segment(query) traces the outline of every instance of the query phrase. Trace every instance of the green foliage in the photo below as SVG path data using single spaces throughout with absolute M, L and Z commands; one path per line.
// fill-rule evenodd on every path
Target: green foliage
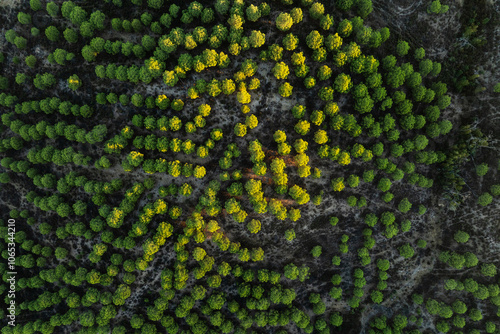
M 497 269 L 494 263 L 483 263 L 481 267 L 481 273 L 483 276 L 490 277 L 495 277 L 497 273 Z
M 396 46 L 396 52 L 400 58 L 408 54 L 410 48 L 409 44 L 405 41 L 399 40 Z
M 320 256 L 322 252 L 322 247 L 320 246 L 315 246 L 311 251 L 312 256 L 316 258 Z
M 388 178 L 381 178 L 379 181 L 378 185 L 378 189 L 384 192 L 388 191 L 391 187 L 392 183 Z
M 293 87 L 287 82 L 284 83 L 280 85 L 278 90 L 279 94 L 283 97 L 289 97 L 292 95 Z
M 236 136 L 242 137 L 246 135 L 247 131 L 247 126 L 243 124 L 239 123 L 237 123 L 234 128 L 234 132 Z
M 466 243 L 469 239 L 470 238 L 469 234 L 463 231 L 459 230 L 454 234 L 454 238 L 456 242 L 461 243 Z
M 399 248 L 399 252 L 401 256 L 407 259 L 413 257 L 414 253 L 415 253 L 412 247 L 408 244 L 405 244 L 400 247 Z
M 409 202 L 408 198 L 404 197 L 400 202 L 398 206 L 398 210 L 403 213 L 404 213 L 408 212 L 411 208 L 412 206 L 411 202 Z
M 500 83 L 496 83 L 493 90 L 495 93 L 500 93 Z
M 482 176 L 486 175 L 489 169 L 488 165 L 486 163 L 482 163 L 478 165 L 477 165 L 475 169 L 478 176 Z
M 318 31 L 314 30 L 310 32 L 306 38 L 306 42 L 308 47 L 314 50 L 316 50 L 320 48 L 322 46 L 323 42 L 323 37 Z
M 446 13 L 449 9 L 449 6 L 447 5 L 442 5 L 439 0 L 434 0 L 428 5 L 427 12 L 433 14 L 442 14 Z
M 276 26 L 279 30 L 284 31 L 285 31 L 289 30 L 292 26 L 294 22 L 293 21 L 292 16 L 290 16 L 290 14 L 283 12 L 279 14 L 276 19 Z
M 265 34 L 257 30 L 253 30 L 250 35 L 248 39 L 248 41 L 251 47 L 256 48 L 258 48 L 265 44 Z
M 315 2 L 310 6 L 309 11 L 310 17 L 316 20 L 321 18 L 321 17 L 324 13 L 324 7 L 322 3 L 318 2 Z
M 73 75 L 69 77 L 67 81 L 68 83 L 68 87 L 73 90 L 77 90 L 78 88 L 82 86 L 82 83 L 80 79 L 77 75 Z
M 490 204 L 492 202 L 493 198 L 488 192 L 485 192 L 478 197 L 477 202 L 478 204 L 482 206 L 486 206 Z
M 305 120 L 300 120 L 302 121 L 297 122 L 294 128 L 297 133 L 301 135 L 306 135 L 309 131 L 310 127 L 310 123 L 309 122 Z
M 48 39 L 53 42 L 59 41 L 58 40 L 60 36 L 59 30 L 54 26 L 50 26 L 45 29 L 45 34 Z
M 259 232 L 261 228 L 261 224 L 260 221 L 253 219 L 247 224 L 247 228 L 250 233 L 254 234 Z
M 335 90 L 339 92 L 340 93 L 346 93 L 351 89 L 353 85 L 350 76 L 343 73 L 342 73 L 335 78 L 334 84 Z
M 287 78 L 289 74 L 289 69 L 287 65 L 283 62 L 278 62 L 273 68 L 273 73 L 277 80 L 278 79 L 287 79 Z

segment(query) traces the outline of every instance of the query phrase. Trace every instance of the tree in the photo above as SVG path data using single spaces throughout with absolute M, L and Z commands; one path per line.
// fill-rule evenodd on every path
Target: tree
M 488 205 L 492 202 L 493 198 L 488 192 L 486 192 L 482 194 L 478 197 L 477 203 L 482 206 L 486 206 Z
M 382 292 L 376 290 L 372 292 L 370 296 L 372 300 L 372 302 L 377 303 L 375 304 L 380 304 L 383 300 L 383 296 Z
M 495 277 L 497 273 L 497 269 L 494 263 L 483 263 L 481 267 L 481 273 L 483 276 L 490 277 Z
M 95 60 L 96 59 L 97 53 L 91 46 L 87 45 L 82 48 L 82 55 L 84 59 L 88 62 L 91 62 Z M 117 79 L 121 78 L 117 75 L 119 74 L 118 72 L 116 77 Z M 127 80 L 126 79 L 122 80 L 123 81 Z
M 74 25 L 80 26 L 83 22 L 87 20 L 87 14 L 85 10 L 80 7 L 76 5 L 75 5 L 71 10 L 69 14 L 69 18 Z M 64 12 L 63 15 L 64 17 Z
M 40 1 L 41 0 L 30 0 L 30 7 L 33 11 L 37 11 L 41 9 L 42 9 L 42 5 Z
M 178 78 L 177 74 L 173 71 L 165 71 L 163 74 L 163 80 L 165 84 L 173 88 L 178 81 Z
M 55 78 L 52 74 L 48 73 L 45 73 L 41 74 L 37 74 L 34 79 L 33 82 L 35 86 L 39 89 L 43 90 L 49 88 L 55 84 L 56 83 L 56 79 Z
M 286 31 L 290 29 L 294 23 L 292 17 L 287 13 L 283 12 L 279 14 L 276 19 L 276 26 L 279 30 L 284 31 Z
M 261 13 L 258 7 L 252 4 L 247 7 L 246 12 L 247 19 L 252 22 L 256 22 L 261 16 Z
M 247 104 L 251 102 L 251 96 L 246 89 L 241 89 L 237 94 L 237 99 L 239 103 L 243 104 Z
M 408 54 L 410 47 L 408 43 L 405 41 L 401 40 L 397 42 L 396 48 L 396 52 L 400 58 Z
M 412 257 L 414 254 L 415 253 L 412 247 L 408 244 L 405 244 L 400 247 L 399 248 L 399 252 L 402 257 L 407 258 L 407 259 Z
M 294 229 L 289 229 L 285 231 L 285 239 L 289 241 L 293 241 L 295 238 L 296 237 Z
M 265 44 L 265 34 L 259 31 L 253 30 L 250 35 L 248 41 L 251 47 L 256 48 L 258 48 Z
M 217 0 L 215 4 L 215 9 L 219 14 L 224 15 L 229 9 L 230 5 L 230 1 L 228 0 Z
M 343 73 L 340 73 L 336 78 L 334 82 L 334 84 L 335 90 L 341 93 L 346 93 L 351 89 L 353 85 L 350 76 Z
M 63 33 L 64 38 L 70 43 L 76 43 L 78 40 L 79 35 L 78 34 L 76 31 L 70 28 L 66 28 Z
M 199 247 L 195 247 L 195 248 L 192 253 L 193 258 L 198 262 L 204 259 L 206 254 L 206 251 L 203 249 Z
M 70 76 L 67 81 L 68 83 L 68 87 L 73 90 L 75 91 L 80 87 L 82 86 L 82 83 L 79 77 L 75 74 L 71 76 Z
M 329 139 L 325 130 L 317 130 L 314 136 L 314 141 L 318 144 L 323 144 L 327 143 Z
M 330 319 L 330 323 L 332 326 L 339 327 L 342 325 L 343 321 L 342 315 L 338 312 L 334 312 L 336 313 L 331 314 Z M 335 298 L 338 299 L 340 298 Z
M 34 68 L 36 64 L 36 60 L 37 60 L 35 56 L 33 55 L 29 55 L 25 58 L 25 62 L 27 66 L 33 69 Z
M 234 128 L 234 132 L 236 136 L 242 137 L 246 135 L 247 131 L 247 127 L 246 125 L 241 123 L 237 123 Z
M 85 215 L 87 208 L 87 204 L 82 201 L 78 200 L 80 201 L 75 202 L 75 204 L 73 204 L 73 209 L 75 214 L 79 216 L 81 216 Z
M 171 108 L 176 111 L 180 111 L 182 110 L 184 106 L 184 102 L 182 100 L 178 99 L 173 99 L 171 103 Z
M 302 21 L 303 17 L 303 13 L 301 8 L 295 7 L 290 11 L 290 15 L 292 18 L 294 24 L 300 23 Z
M 103 13 L 99 10 L 95 11 L 90 15 L 89 23 L 91 24 L 91 25 L 93 29 L 102 30 L 104 29 L 104 22 L 106 17 L 104 13 Z
M 408 198 L 404 197 L 400 202 L 398 206 L 398 210 L 403 213 L 405 213 L 409 211 L 411 209 L 412 205 L 409 201 Z
M 326 14 L 321 16 L 319 24 L 322 29 L 327 31 L 332 27 L 334 22 L 333 18 L 330 14 Z
M 469 318 L 473 321 L 477 322 L 481 320 L 482 320 L 483 316 L 480 310 L 478 309 L 471 309 L 469 312 Z
M 373 7 L 372 0 L 357 0 L 355 4 L 357 9 L 357 13 L 363 18 L 365 18 L 373 11 Z
M 343 166 L 350 164 L 351 160 L 351 159 L 348 152 L 341 152 L 338 156 L 337 160 L 340 165 L 345 165 Z
M 322 3 L 318 2 L 314 2 L 309 9 L 309 14 L 311 17 L 312 18 L 316 20 L 320 19 L 323 16 L 324 12 L 324 7 Z
M 311 251 L 312 256 L 316 258 L 320 256 L 322 252 L 322 247 L 320 246 L 315 246 Z
M 397 61 L 396 57 L 393 55 L 388 55 L 382 59 L 382 65 L 385 70 L 391 70 L 395 68 Z
M 22 12 L 18 12 L 17 16 L 19 23 L 23 24 L 27 24 L 31 23 L 31 15 Z
M 45 34 L 48 39 L 53 42 L 54 42 L 58 41 L 60 34 L 58 29 L 54 26 L 50 26 L 45 29 Z
M 441 14 L 445 13 L 449 10 L 449 6 L 447 5 L 442 5 L 439 0 L 435 0 L 431 2 L 428 7 L 427 10 L 428 13 L 437 14 Z
M 316 50 L 320 48 L 322 46 L 323 42 L 323 36 L 316 30 L 314 30 L 310 32 L 306 38 L 306 42 L 308 47 L 314 50 Z
M 334 191 L 341 191 L 343 190 L 345 186 L 343 182 L 344 180 L 344 178 L 342 177 L 338 177 L 340 178 L 332 179 L 331 184 L 332 187 Z
M 65 259 L 69 252 L 66 249 L 61 247 L 57 247 L 54 253 L 55 257 L 60 260 L 61 259 Z
M 301 135 L 306 135 L 309 131 L 310 127 L 310 123 L 306 120 L 302 120 L 298 122 L 297 122 L 294 128 L 297 133 Z
M 381 178 L 379 181 L 378 185 L 378 189 L 384 192 L 388 191 L 390 188 L 392 184 L 392 182 L 387 178 Z
M 279 62 L 278 64 L 277 62 L 273 68 L 273 73 L 277 80 L 278 79 L 287 79 L 287 78 L 289 74 L 289 69 L 287 65 L 283 62 Z
M 80 314 L 79 317 L 80 324 L 85 327 L 91 327 L 94 325 L 95 319 L 94 313 L 93 313 L 91 309 Z
M 314 88 L 313 87 L 316 85 L 316 81 L 313 76 L 312 78 L 311 76 L 304 79 L 304 86 L 308 89 Z
M 259 220 L 252 219 L 247 225 L 247 228 L 250 233 L 254 234 L 259 232 L 261 228 L 261 224 Z
M 292 262 L 284 267 L 284 273 L 285 277 L 291 280 L 293 280 L 297 279 L 298 275 L 298 268 Z
M 301 139 L 297 139 L 297 141 L 296 139 L 293 146 L 297 152 L 298 153 L 302 153 L 306 151 L 308 146 L 308 143 L 305 141 Z
M 290 97 L 292 94 L 293 88 L 292 84 L 291 86 L 288 82 L 284 82 L 286 83 L 281 84 L 278 89 L 279 94 L 283 97 Z

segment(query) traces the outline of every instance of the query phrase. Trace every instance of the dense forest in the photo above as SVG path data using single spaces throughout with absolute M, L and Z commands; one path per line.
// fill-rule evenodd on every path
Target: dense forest
M 493 333 L 500 334 L 500 125 L 499 24 L 500 3 L 493 1 L 383 0 L 214 0 L 182 1 L 166 0 L 0 0 L 0 260 L 1 286 L 0 332 L 4 334 L 61 333 L 95 334 L 344 333 Z

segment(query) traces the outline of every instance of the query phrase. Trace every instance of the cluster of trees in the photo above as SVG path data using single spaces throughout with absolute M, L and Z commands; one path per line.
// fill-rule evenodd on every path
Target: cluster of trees
M 57 165 L 62 166 L 71 163 L 78 165 L 84 166 L 89 164 L 92 158 L 74 150 L 73 146 L 70 146 L 60 150 L 56 149 L 52 146 L 48 145 L 43 148 L 32 148 L 28 151 L 27 158 L 30 163 L 37 164 L 44 164 L 53 163 Z
M 64 120 L 53 125 L 43 120 L 34 125 L 26 124 L 21 119 L 10 120 L 9 114 L 4 114 L 5 125 L 8 125 L 11 131 L 21 136 L 22 139 L 27 142 L 41 140 L 44 136 L 51 139 L 59 137 L 63 137 L 70 141 L 76 141 L 80 143 L 86 143 L 95 144 L 104 141 L 107 134 L 107 129 L 106 125 L 101 124 L 93 127 L 92 130 L 88 131 L 73 124 L 68 124 Z
M 139 128 L 144 128 L 149 131 L 158 130 L 166 132 L 170 130 L 174 132 L 178 131 L 182 128 L 183 122 L 179 117 L 175 115 L 171 117 L 164 116 L 157 118 L 150 115 L 145 117 L 139 114 L 137 114 L 132 117 L 132 124 Z M 184 122 L 184 126 L 186 133 L 191 133 L 195 132 L 197 127 L 202 128 L 205 126 L 206 122 L 202 115 L 200 114 L 193 119 L 193 121 Z M 213 140 L 207 140 L 206 145 L 209 146 L 213 146 Z M 135 97 L 136 99 L 141 98 L 136 95 Z M 209 141 L 212 144 L 208 145 Z M 212 131 L 216 131 L 215 129 Z
M 299 205 L 303 205 L 309 202 L 310 197 L 305 190 L 298 186 L 299 185 L 295 185 L 289 189 L 289 194 Z
M 262 151 L 262 146 L 258 140 L 254 140 L 249 143 L 248 148 L 248 149 L 250 153 L 250 159 L 253 163 L 254 164 L 252 169 L 255 174 L 261 176 L 265 175 L 267 171 L 267 166 L 265 162 L 264 163 L 265 155 L 265 154 L 263 150 Z
M 252 206 L 255 213 L 266 213 L 268 209 L 268 202 L 264 197 L 264 193 L 262 187 L 262 181 L 254 179 L 248 179 L 245 184 L 244 187 L 248 195 L 249 201 Z
M 477 266 L 479 260 L 475 254 L 471 252 L 464 252 L 463 254 L 456 252 L 444 251 L 439 254 L 439 260 L 447 264 L 456 269 L 469 268 Z
M 285 220 L 288 216 L 291 219 L 297 220 L 300 216 L 300 211 L 296 213 L 298 209 L 291 209 L 288 211 L 287 207 L 285 207 L 280 199 L 272 198 L 271 198 L 269 202 L 269 212 L 276 216 L 279 220 Z
M 0 104 L 7 107 L 13 107 L 16 114 L 28 114 L 33 111 L 36 113 L 44 112 L 45 114 L 50 115 L 56 112 L 66 116 L 72 115 L 75 116 L 80 116 L 85 118 L 89 118 L 93 115 L 94 111 L 88 104 L 82 105 L 75 104 L 69 101 L 63 101 L 57 97 L 48 97 L 42 100 L 25 101 L 16 104 L 17 99 L 4 93 L 0 93 Z M 9 127 L 10 122 L 9 120 L 12 116 L 12 112 L 2 114 L 2 123 Z
M 222 208 L 219 201 L 217 197 L 217 193 L 219 192 L 221 185 L 217 180 L 213 180 L 209 182 L 208 188 L 206 187 L 203 195 L 199 197 L 199 206 L 205 210 L 209 216 L 215 216 L 220 213 Z M 208 225 L 207 229 L 210 234 L 214 232 L 219 228 L 215 221 L 211 221 Z
M 404 315 L 400 314 L 396 314 L 392 319 L 391 324 L 387 324 L 388 318 L 384 315 L 378 317 L 374 317 L 369 323 L 372 330 L 391 331 L 401 331 L 408 327 L 409 323 L 408 318 Z M 410 333 L 420 333 L 419 330 L 412 331 Z
M 85 215 L 87 208 L 87 204 L 81 200 L 77 201 L 71 205 L 65 201 L 63 197 L 57 194 L 49 196 L 39 196 L 34 192 L 30 194 L 32 199 L 32 203 L 37 207 L 44 211 L 55 211 L 59 216 L 64 218 L 74 214 L 80 216 Z M 42 180 L 39 181 L 43 184 Z
M 50 53 L 47 59 L 50 63 L 56 63 L 62 66 L 64 66 L 75 58 L 75 54 L 74 54 L 63 49 L 58 48 L 56 49 L 55 49 L 53 53 Z M 33 68 L 35 66 L 36 58 L 35 56 L 31 55 L 25 58 L 26 63 L 29 67 Z
M 239 223 L 243 223 L 246 218 L 248 215 L 246 211 L 241 208 L 241 205 L 239 201 L 234 198 L 230 198 L 230 199 L 226 201 L 224 206 L 227 213 L 232 215 L 233 219 Z
M 451 319 L 451 323 L 445 320 L 437 321 L 436 328 L 442 332 L 446 332 L 449 331 L 452 325 L 459 328 L 465 327 L 466 323 L 466 318 L 464 317 L 465 313 L 472 322 L 477 322 L 483 319 L 482 312 L 476 308 L 469 309 L 466 304 L 461 299 L 457 299 L 450 305 L 431 298 L 430 298 L 425 301 L 425 309 L 432 315 L 436 315 L 443 319 Z M 413 295 L 413 299 L 416 304 L 423 304 L 424 301 L 421 295 Z M 495 328 L 494 324 L 487 322 L 486 324 L 487 332 L 490 333 L 494 332 Z M 473 280 L 468 283 L 473 285 Z
M 157 150 L 164 153 L 170 150 L 174 153 L 183 152 L 188 155 L 194 153 L 196 150 L 196 144 L 189 139 L 182 141 L 181 139 L 177 138 L 157 137 L 154 133 L 146 136 L 136 136 L 133 141 L 133 144 L 136 149 Z M 208 154 L 208 150 L 200 150 L 200 153 L 204 154 Z
M 228 169 L 232 166 L 232 159 L 233 157 L 237 158 L 241 155 L 241 151 L 240 151 L 235 143 L 232 143 L 227 146 L 227 149 L 223 152 L 223 156 L 219 159 L 219 165 L 223 170 Z M 219 129 L 214 129 L 211 133 L 212 138 L 222 138 L 222 131 Z M 220 178 L 222 179 L 220 180 L 226 180 L 224 179 Z
M 179 160 L 168 161 L 162 158 L 152 159 L 146 159 L 143 154 L 137 151 L 131 151 L 125 160 L 123 160 L 121 164 L 125 171 L 131 171 L 136 167 L 141 166 L 144 171 L 149 174 L 160 173 L 167 173 L 174 177 L 179 177 L 179 176 L 201 178 L 205 177 L 206 173 L 205 167 L 200 165 L 193 166 L 193 164 L 187 163 L 182 164 Z
M 437 14 L 442 14 L 446 13 L 449 9 L 449 6 L 447 5 L 442 5 L 439 0 L 435 0 L 431 2 L 430 2 L 428 6 L 427 11 L 428 13 Z

